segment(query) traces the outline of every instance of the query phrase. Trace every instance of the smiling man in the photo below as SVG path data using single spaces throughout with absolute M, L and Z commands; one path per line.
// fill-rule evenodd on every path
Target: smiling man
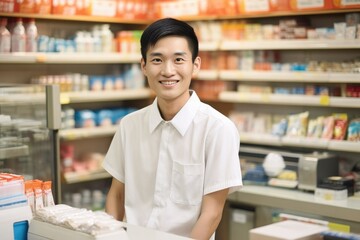
M 208 105 L 201 102 L 195 92 L 189 89 L 192 77 L 199 71 L 201 63 L 198 53 L 198 40 L 192 27 L 185 22 L 166 17 L 151 24 L 145 29 L 141 38 L 141 68 L 148 81 L 150 87 L 156 94 L 156 98 L 151 105 L 130 114 L 123 118 L 116 132 L 102 166 L 114 177 L 106 201 L 106 211 L 120 221 L 125 219 L 129 223 L 202 240 L 214 239 L 214 233 L 221 219 L 225 202 L 228 194 L 242 187 L 242 181 L 238 154 L 240 141 L 237 129 L 229 119 Z

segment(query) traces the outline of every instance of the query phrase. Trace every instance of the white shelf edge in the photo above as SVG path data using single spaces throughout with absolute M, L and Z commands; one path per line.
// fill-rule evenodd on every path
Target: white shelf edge
M 87 138 L 92 138 L 106 136 L 113 136 L 116 131 L 117 127 L 116 125 L 114 126 L 102 127 L 86 128 L 82 128 L 64 129 L 60 130 L 59 133 L 61 139 L 64 140 L 70 141 L 71 140 L 75 140 Z
M 83 182 L 96 180 L 110 178 L 111 176 L 110 174 L 103 169 L 101 169 L 96 171 L 82 172 L 70 172 L 64 173 L 64 178 L 67 184 L 68 183 L 69 184 Z
M 215 70 L 200 70 L 198 74 L 196 75 L 195 79 L 200 80 L 217 80 L 219 76 L 219 71 Z
M 215 51 L 219 50 L 220 42 L 221 41 L 209 41 L 205 42 L 199 42 L 199 50 L 202 51 Z
M 360 98 L 337 97 L 317 96 L 298 95 L 284 94 L 267 94 L 247 93 L 243 93 L 232 91 L 224 91 L 219 94 L 219 100 L 226 102 L 245 103 L 284 105 L 310 106 L 332 107 L 351 108 L 359 108 L 360 104 Z
M 29 149 L 27 145 L 21 145 L 23 146 L 10 147 L 4 148 L 0 148 L 0 160 L 3 159 L 14 158 L 18 157 L 27 156 L 29 155 Z
M 304 147 L 318 149 L 329 150 L 342 151 L 347 152 L 360 153 L 360 142 L 354 142 L 343 140 L 330 140 L 317 138 L 299 137 L 293 137 L 285 136 L 281 137 L 268 134 L 264 134 L 249 132 L 240 132 L 240 139 L 241 143 L 256 144 L 266 145 L 273 146 L 283 146 Z
M 322 39 L 320 40 L 255 40 L 251 41 L 243 40 L 226 40 L 221 42 L 220 46 L 220 50 L 282 50 L 280 49 L 288 50 L 292 49 L 296 50 L 301 49 L 307 50 L 306 49 L 360 49 L 360 42 L 358 39 L 352 40 L 330 40 Z
M 148 98 L 152 96 L 152 91 L 148 88 L 143 88 L 139 89 L 127 89 L 116 91 L 91 91 L 75 92 L 61 93 L 61 103 L 64 104 L 77 103 L 90 102 L 109 101 L 122 100 L 126 100 L 143 99 Z
M 132 54 L 110 53 L 41 53 L 38 52 L 34 53 L 10 53 L 0 54 L 0 63 L 27 63 L 58 64 L 98 64 L 105 63 L 103 64 L 112 63 L 139 63 L 141 58 L 141 54 Z
M 242 81 L 247 80 L 256 81 L 279 82 L 287 82 L 291 81 L 298 82 L 309 82 L 330 83 L 328 82 L 337 83 L 344 83 L 342 82 L 351 83 L 360 83 L 360 74 L 356 73 L 337 73 L 305 72 L 286 72 L 264 71 L 253 71 L 231 70 L 221 70 L 219 73 L 219 79 L 227 81 Z

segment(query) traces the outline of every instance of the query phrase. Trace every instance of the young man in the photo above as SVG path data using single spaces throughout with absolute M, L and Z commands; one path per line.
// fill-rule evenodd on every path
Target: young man
M 115 135 L 102 166 L 114 177 L 106 201 L 106 211 L 120 221 L 126 216 L 126 222 L 201 240 L 214 239 L 214 233 L 221 219 L 223 209 L 228 193 L 240 188 L 242 183 L 238 153 L 240 141 L 237 129 L 229 119 L 208 105 L 201 102 L 194 91 L 189 90 L 192 77 L 199 71 L 201 63 L 198 53 L 198 41 L 193 28 L 186 23 L 175 19 L 168 18 L 155 21 L 145 29 L 141 38 L 141 68 L 148 81 L 150 87 L 156 94 L 156 98 L 152 104 L 123 118 Z

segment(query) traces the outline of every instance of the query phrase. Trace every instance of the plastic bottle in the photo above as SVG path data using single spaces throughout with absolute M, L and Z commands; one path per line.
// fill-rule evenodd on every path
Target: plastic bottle
M 21 18 L 18 18 L 15 26 L 13 29 L 11 37 L 11 52 L 25 52 L 26 48 L 25 50 L 26 38 L 25 29 Z
M 102 51 L 105 52 L 112 52 L 113 46 L 112 48 L 113 42 L 113 37 L 114 37 L 112 32 L 111 32 L 109 24 L 103 24 L 101 27 L 101 35 Z
M 31 18 L 26 28 L 26 52 L 37 52 L 37 46 L 38 32 L 37 27 L 35 24 L 35 20 Z
M 6 27 L 7 23 L 7 19 L 6 18 L 2 18 L 4 19 L 1 19 L 0 28 L 0 53 L 8 53 L 10 52 L 11 40 L 11 35 L 9 31 Z

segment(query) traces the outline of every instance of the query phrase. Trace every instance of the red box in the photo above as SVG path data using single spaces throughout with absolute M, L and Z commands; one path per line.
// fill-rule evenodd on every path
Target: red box
M 21 13 L 35 13 L 35 0 L 16 0 L 15 7 L 15 11 Z
M 91 13 L 92 16 L 111 17 L 115 17 L 116 15 L 117 1 L 115 0 L 92 0 Z
M 52 0 L 52 14 L 67 15 L 76 15 L 76 7 L 75 0 Z
M 14 13 L 15 11 L 15 0 L 0 0 L 0 12 L 7 13 Z
M 38 14 L 50 14 L 51 12 L 52 3 L 51 0 L 38 0 L 36 1 L 35 2 L 35 8 L 34 12 Z

